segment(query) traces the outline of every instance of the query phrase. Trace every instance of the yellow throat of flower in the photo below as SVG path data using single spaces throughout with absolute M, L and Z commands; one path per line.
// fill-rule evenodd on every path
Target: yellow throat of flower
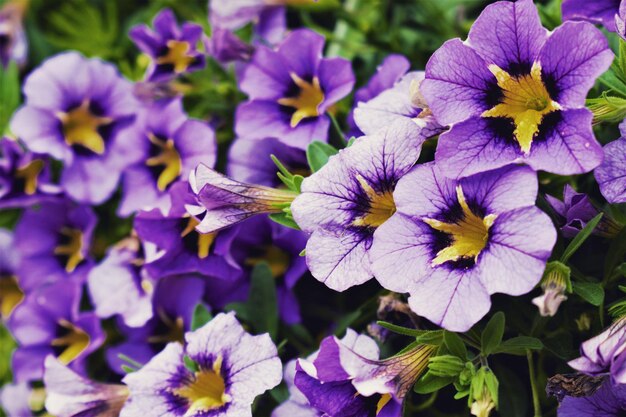
M 369 207 L 367 213 L 353 220 L 353 225 L 357 226 L 374 227 L 378 227 L 386 221 L 395 213 L 396 209 L 392 191 L 386 191 L 381 194 L 376 192 L 372 187 L 360 174 L 356 178 L 366 195 L 369 201 Z
M 14 309 L 24 298 L 24 294 L 17 282 L 16 277 L 12 276 L 7 277 L 0 277 L 0 317 L 6 319 Z
M 498 85 L 502 90 L 504 97 L 501 103 L 483 113 L 481 117 L 504 117 L 513 119 L 515 126 L 514 135 L 522 150 L 527 155 L 530 151 L 533 139 L 537 133 L 544 116 L 561 108 L 559 104 L 552 100 L 541 78 L 541 65 L 537 61 L 532 66 L 530 74 L 516 77 L 511 75 L 493 63 L 489 68 L 496 78 Z
M 30 195 L 36 194 L 37 187 L 38 181 L 38 177 L 42 170 L 44 166 L 44 161 L 36 159 L 17 169 L 15 173 L 15 177 L 24 181 L 24 190 L 25 194 Z
M 167 42 L 168 50 L 166 54 L 156 59 L 156 63 L 160 65 L 172 65 L 175 73 L 182 73 L 186 71 L 189 66 L 193 63 L 195 57 L 188 55 L 191 48 L 190 43 L 183 41 L 171 40 Z
M 90 109 L 90 100 L 84 100 L 81 105 L 67 112 L 58 113 L 57 117 L 61 120 L 66 143 L 71 146 L 74 145 L 79 145 L 97 154 L 103 154 L 105 150 L 105 143 L 103 138 L 97 128 L 110 124 L 113 120 L 108 117 L 102 117 L 94 115 Z
M 189 417 L 194 415 L 198 412 L 206 411 L 216 409 L 231 401 L 231 397 L 225 393 L 225 382 L 221 375 L 222 357 L 218 356 L 213 365 L 212 369 L 202 369 L 194 373 L 192 381 L 188 384 L 175 390 L 174 394 L 187 400 L 190 407 L 183 417 Z
M 151 143 L 160 149 L 160 153 L 157 155 L 146 160 L 146 165 L 150 167 L 163 166 L 164 168 L 160 174 L 157 181 L 157 186 L 160 191 L 165 191 L 169 185 L 179 177 L 182 169 L 182 164 L 180 156 L 174 145 L 173 139 L 162 140 L 152 134 L 148 134 L 148 138 Z
M 461 186 L 459 185 L 456 189 L 457 198 L 462 210 L 462 218 L 455 223 L 446 223 L 438 220 L 427 218 L 422 220 L 435 230 L 446 233 L 451 236 L 452 241 L 449 246 L 439 251 L 436 256 L 432 261 L 432 266 L 440 265 L 448 261 L 455 261 L 461 258 L 472 258 L 475 260 L 486 245 L 488 240 L 489 230 L 496 218 L 495 214 L 488 215 L 483 218 L 473 213 L 469 207 L 466 200 Z
M 204 234 L 200 233 L 195 230 L 196 226 L 200 223 L 194 216 L 190 216 L 186 227 L 181 233 L 181 237 L 185 237 L 191 233 L 196 233 L 198 236 L 197 244 L 198 250 L 197 256 L 201 259 L 208 257 L 212 245 L 214 241 L 217 236 L 217 233 L 208 233 Z
M 65 347 L 65 348 L 58 357 L 59 362 L 65 365 L 69 364 L 79 356 L 88 346 L 90 342 L 89 335 L 81 329 L 75 326 L 66 320 L 62 319 L 57 323 L 68 331 L 64 336 L 52 340 L 51 345 L 54 347 Z
M 55 255 L 67 256 L 67 259 L 65 268 L 68 273 L 72 273 L 84 258 L 82 251 L 83 242 L 82 241 L 83 235 L 80 230 L 72 228 L 65 227 L 61 230 L 61 234 L 67 238 L 66 242 L 55 247 L 54 252 Z
M 324 95 L 322 91 L 318 77 L 314 77 L 312 82 L 308 82 L 301 78 L 293 72 L 289 74 L 294 82 L 300 89 L 299 94 L 295 97 L 282 98 L 278 99 L 278 104 L 285 106 L 292 107 L 296 109 L 291 118 L 290 125 L 293 128 L 297 127 L 300 122 L 306 118 L 319 116 L 318 106 L 324 101 Z

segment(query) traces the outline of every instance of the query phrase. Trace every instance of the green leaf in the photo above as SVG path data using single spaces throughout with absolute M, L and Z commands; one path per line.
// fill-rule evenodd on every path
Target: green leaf
M 443 377 L 456 377 L 460 372 L 464 370 L 464 363 L 459 357 L 452 355 L 442 355 L 430 358 L 428 366 L 429 372 L 436 376 Z
M 421 333 L 416 336 L 416 342 L 418 343 L 431 345 L 438 346 L 443 343 L 443 330 L 437 330 L 435 331 L 420 331 Z
M 542 342 L 538 339 L 533 337 L 523 336 L 519 336 L 504 341 L 492 352 L 495 354 L 503 353 L 524 356 L 526 355 L 526 349 L 535 350 L 540 350 L 544 347 Z
M 396 325 L 385 321 L 377 321 L 377 324 L 384 328 L 393 332 L 399 334 L 412 337 L 416 337 L 421 334 L 423 334 L 423 331 L 419 330 Z
M 492 353 L 500 345 L 504 333 L 505 323 L 505 316 L 503 312 L 497 312 L 490 320 L 487 324 L 481 336 L 481 351 L 486 356 Z
M 194 373 L 198 371 L 199 369 L 198 364 L 192 359 L 187 355 L 183 355 L 183 361 L 185 366 L 190 372 Z
M 290 214 L 283 212 L 279 213 L 275 213 L 269 214 L 269 218 L 273 221 L 284 226 L 297 230 L 301 230 Z
M 306 151 L 306 155 L 307 161 L 312 172 L 317 172 L 327 163 L 329 158 L 334 155 L 338 153 L 338 150 L 329 144 L 318 141 L 313 141 L 315 142 L 310 143 Z
M 19 71 L 17 65 L 14 61 L 10 61 L 6 69 L 0 64 L 0 135 L 3 135 L 8 129 L 9 122 L 12 115 L 19 105 L 20 103 L 20 88 Z
M 451 354 L 455 355 L 463 360 L 467 360 L 467 349 L 462 339 L 455 333 L 447 331 L 444 331 L 443 338 L 444 342 Z
M 267 332 L 274 340 L 278 330 L 278 317 L 277 300 L 275 284 L 275 280 L 269 267 L 266 262 L 260 262 L 253 268 L 251 276 L 251 284 L 247 306 L 250 314 L 248 318 L 250 323 L 257 332 L 262 333 Z
M 562 263 L 566 264 L 570 258 L 579 248 L 586 240 L 590 236 L 597 225 L 600 221 L 604 213 L 600 213 L 587 223 L 587 224 L 572 240 L 563 253 L 560 259 Z
M 419 380 L 418 380 L 414 387 L 414 391 L 419 394 L 427 394 L 432 393 L 439 390 L 448 385 L 454 382 L 455 377 L 439 377 L 434 375 L 430 372 L 428 372 Z
M 204 303 L 198 303 L 195 307 L 193 313 L 191 324 L 191 330 L 194 331 L 208 323 L 212 319 L 212 315 L 208 308 L 206 307 Z
M 578 295 L 586 301 L 595 306 L 601 305 L 604 300 L 604 290 L 602 286 L 597 283 L 579 282 L 573 282 L 573 292 Z
M 606 72 L 601 76 L 599 77 L 598 81 L 605 86 L 609 88 L 614 92 L 626 98 L 626 85 L 615 73 L 612 68 Z

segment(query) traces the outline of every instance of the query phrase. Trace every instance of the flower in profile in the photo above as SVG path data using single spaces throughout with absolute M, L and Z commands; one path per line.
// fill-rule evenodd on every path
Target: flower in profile
M 396 124 L 374 135 L 360 138 L 351 146 L 331 157 L 326 165 L 303 181 L 300 194 L 291 205 L 293 217 L 302 230 L 311 234 L 306 247 L 307 264 L 313 276 L 331 288 L 340 291 L 365 282 L 373 277 L 369 259 L 369 254 L 376 229 L 386 222 L 396 210 L 393 194 L 397 181 L 411 169 L 419 157 L 421 145 L 425 138 L 418 136 Z
M 166 81 L 180 75 L 202 69 L 206 63 L 204 54 L 196 48 L 204 33 L 202 26 L 187 21 L 180 27 L 172 10 L 165 8 L 156 15 L 153 21 L 154 31 L 143 24 L 133 27 L 129 32 L 130 37 L 140 50 L 151 58 L 151 63 L 145 78 L 148 81 Z
M 430 59 L 426 67 L 426 77 L 420 88 L 438 122 L 451 127 L 449 131 L 441 135 L 435 157 L 445 175 L 456 178 L 502 167 L 512 163 L 524 163 L 533 168 L 563 175 L 577 174 L 590 171 L 601 164 L 603 153 L 591 130 L 592 113 L 585 107 L 585 97 L 597 78 L 611 65 L 613 55 L 603 34 L 587 22 L 566 22 L 549 34 L 541 25 L 537 10 L 531 0 L 521 0 L 514 3 L 501 1 L 486 7 L 473 25 L 465 43 L 458 39 L 447 41 Z
M 612 385 L 609 381 L 605 381 L 597 391 L 591 395 L 581 397 L 567 396 L 560 404 L 557 413 L 557 417 L 619 417 L 625 415 L 626 411 L 626 385 Z
M 43 378 L 46 391 L 45 407 L 48 412 L 57 417 L 95 416 L 108 417 L 118 416 L 128 397 L 128 388 L 120 384 L 106 384 L 93 381 L 82 376 L 65 366 L 52 356 L 48 356 L 45 360 L 45 369 Z
M 604 151 L 605 157 L 602 163 L 594 172 L 595 177 L 599 185 L 601 193 L 609 203 L 622 203 L 626 202 L 626 137 L 623 137 L 604 146 Z
M 569 365 L 580 372 L 594 376 L 610 374 L 612 384 L 626 384 L 626 320 L 620 319 L 614 323 L 602 333 L 588 340 L 582 344 L 580 349 L 581 357 L 570 361 Z
M 370 257 L 374 274 L 383 287 L 396 292 L 410 294 L 409 305 L 417 314 L 451 331 L 466 331 L 489 311 L 491 293 L 519 295 L 529 292 L 540 281 L 547 260 L 556 241 L 556 231 L 548 216 L 534 206 L 538 187 L 535 173 L 529 168 L 521 166 L 510 166 L 459 180 L 445 178 L 438 164 L 428 163 L 417 166 L 400 180 L 393 195 L 398 211 L 375 232 Z
M 214 27 L 210 38 L 205 41 L 206 48 L 209 55 L 222 64 L 227 64 L 231 62 L 245 62 L 249 61 L 254 51 L 254 47 L 244 42 L 231 31 L 217 27 Z
M 25 66 L 28 53 L 28 44 L 25 32 L 23 26 L 23 18 L 25 10 L 27 6 L 27 0 L 12 0 L 4 3 L 0 11 L 0 65 L 6 68 L 10 61 L 14 61 L 20 66 Z
M 240 89 L 249 96 L 249 100 L 238 107 L 236 114 L 235 132 L 239 136 L 248 139 L 264 139 L 268 137 L 275 137 L 287 144 L 304 150 L 314 140 L 327 141 L 330 119 L 325 113 L 331 106 L 350 93 L 354 84 L 354 78 L 349 61 L 341 58 L 321 58 L 325 39 L 320 35 L 306 28 L 293 31 L 275 50 L 260 45 L 256 50 L 240 81 Z
M 15 208 L 29 206 L 42 201 L 56 198 L 61 190 L 59 186 L 53 183 L 51 174 L 49 161 L 46 156 L 34 154 L 23 149 L 17 141 L 5 137 L 0 140 L 0 208 Z
M 27 292 L 45 283 L 67 278 L 82 282 L 93 262 L 89 254 L 93 233 L 97 221 L 94 211 L 88 206 L 78 205 L 66 200 L 59 200 L 46 202 L 37 207 L 30 208 L 25 211 L 16 226 L 14 243 L 20 256 L 20 260 L 17 271 L 20 286 Z
M 552 317 L 556 314 L 561 303 L 567 300 L 567 296 L 565 296 L 565 291 L 571 292 L 570 269 L 564 264 L 555 261 L 548 263 L 541 282 L 542 295 L 534 298 L 531 302 L 539 308 L 540 315 L 544 317 Z
M 138 150 L 128 146 L 121 134 L 132 123 L 138 105 L 132 93 L 131 84 L 120 76 L 115 67 L 98 59 L 87 59 L 75 52 L 66 52 L 48 59 L 28 76 L 24 84 L 25 104 L 13 115 L 10 128 L 27 146 L 34 153 L 48 155 L 64 163 L 60 178 L 60 185 L 68 196 L 79 202 L 94 204 L 101 203 L 111 196 L 115 189 L 122 171 L 139 157 Z
M 188 118 L 183 109 L 181 98 L 157 102 L 143 110 L 133 128 L 133 132 L 128 135 L 128 145 L 140 150 L 143 155 L 140 161 L 125 170 L 122 178 L 123 196 L 118 211 L 120 215 L 127 216 L 141 209 L 146 210 L 153 208 L 168 208 L 169 202 L 168 189 L 177 181 L 187 181 L 190 172 L 200 163 L 213 166 L 216 160 L 217 148 L 214 131 L 206 123 Z
M 70 281 L 64 282 L 60 281 L 41 287 L 29 294 L 21 304 L 17 306 L 6 325 L 19 345 L 12 358 L 12 366 L 15 382 L 39 380 L 43 375 L 45 358 L 49 355 L 54 355 L 64 365 L 68 365 L 82 373 L 85 358 L 104 343 L 105 335 L 100 326 L 99 318 L 92 313 L 79 311 L 81 292 L 81 285 Z
M 24 294 L 18 283 L 18 279 L 16 273 L 19 261 L 19 253 L 14 247 L 14 240 L 13 233 L 8 230 L 0 228 L 0 319 L 5 320 L 8 318 L 14 309 L 24 298 Z
M 616 32 L 616 16 L 622 2 L 621 0 L 596 0 L 592 1 L 580 0 L 564 0 L 562 4 L 562 15 L 563 21 L 571 20 L 578 21 L 586 21 L 603 25 L 608 31 Z
M 127 375 L 123 380 L 129 387 L 132 399 L 122 410 L 120 417 L 132 417 L 146 413 L 176 417 L 237 416 L 251 415 L 251 405 L 255 397 L 279 384 L 282 377 L 281 363 L 275 346 L 268 334 L 253 336 L 245 332 L 233 313 L 225 314 L 221 313 L 201 328 L 185 335 L 186 344 L 171 343 L 160 353 L 138 371 Z
M 207 211 L 203 215 L 200 223 L 195 226 L 196 230 L 203 234 L 213 233 L 241 222 L 255 215 L 263 214 L 282 213 L 291 203 L 298 194 L 294 191 L 244 183 L 230 179 L 201 163 L 190 175 L 189 182 L 193 191 L 197 197 L 198 203 Z

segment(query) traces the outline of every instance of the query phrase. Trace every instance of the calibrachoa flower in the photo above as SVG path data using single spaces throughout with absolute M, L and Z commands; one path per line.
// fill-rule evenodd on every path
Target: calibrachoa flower
M 354 78 L 349 61 L 341 58 L 321 58 L 325 39 L 314 31 L 301 29 L 292 32 L 275 50 L 263 46 L 259 46 L 241 78 L 240 89 L 249 96 L 249 100 L 238 107 L 236 114 L 235 132 L 239 136 L 248 139 L 264 139 L 268 137 L 276 137 L 287 145 L 304 149 L 314 140 L 327 141 L 330 119 L 325 113 L 331 106 L 350 93 L 354 83 Z
M 595 177 L 600 187 L 602 194 L 609 203 L 622 203 L 626 202 L 626 137 L 623 137 L 604 146 L 604 151 L 605 157 L 603 162 L 594 172 Z
M 541 25 L 537 11 L 531 0 L 521 0 L 514 3 L 501 1 L 486 7 L 474 24 L 465 43 L 458 39 L 449 40 L 431 57 L 426 67 L 426 77 L 421 89 L 436 119 L 443 125 L 452 125 L 449 131 L 441 135 L 435 157 L 445 175 L 457 178 L 501 167 L 513 163 L 524 163 L 535 169 L 566 175 L 588 172 L 601 164 L 603 153 L 593 134 L 591 127 L 592 113 L 584 107 L 586 95 L 597 77 L 609 67 L 614 58 L 606 39 L 600 31 L 587 22 L 566 22 L 550 34 Z
M 12 0 L 6 2 L 0 10 L 0 65 L 6 67 L 10 61 L 14 61 L 20 66 L 24 66 L 26 62 L 28 53 L 28 44 L 22 21 L 27 4 L 27 0 Z
M 18 142 L 5 137 L 0 140 L 0 208 L 25 207 L 46 200 L 53 199 L 58 196 L 60 190 L 59 186 L 52 183 L 49 161 L 46 156 L 37 155 L 24 150 Z
M 5 229 L 0 229 L 0 319 L 7 319 L 16 306 L 23 300 L 24 294 L 18 283 L 16 272 L 19 261 L 19 253 L 14 246 L 14 242 L 13 233 Z
M 306 398 L 300 390 L 295 385 L 296 366 L 297 360 L 290 360 L 284 367 L 283 378 L 288 388 L 289 394 L 289 398 L 273 410 L 271 417 L 320 417 L 324 414 L 311 406 Z M 316 353 L 307 360 L 312 360 L 317 353 Z M 350 328 L 348 332 L 352 331 Z
M 60 281 L 39 288 L 28 296 L 14 311 L 6 324 L 19 345 L 12 358 L 12 367 L 15 381 L 20 382 L 42 379 L 45 359 L 48 355 L 55 355 L 60 362 L 82 372 L 85 358 L 104 343 L 105 335 L 95 314 L 86 312 L 78 312 L 81 294 L 81 286 L 77 283 Z
M 240 61 L 244 62 L 249 61 L 255 49 L 250 45 L 244 42 L 238 37 L 230 31 L 226 29 L 222 29 L 218 27 L 214 27 L 210 38 L 205 40 L 206 49 L 208 54 L 220 63 L 225 64 L 235 61 L 235 62 Z
M 621 0 L 596 0 L 592 1 L 582 0 L 563 0 L 562 7 L 562 17 L 564 21 L 569 20 L 583 20 L 603 25 L 609 31 L 616 31 L 616 16 L 622 2 Z
M 396 213 L 376 231 L 371 252 L 372 268 L 378 281 L 389 290 L 410 294 L 409 305 L 418 314 L 451 331 L 466 331 L 489 311 L 491 293 L 519 295 L 529 292 L 540 280 L 547 260 L 556 241 L 556 231 L 548 216 L 534 206 L 538 187 L 535 173 L 527 167 L 511 166 L 459 180 L 448 179 L 442 173 L 438 165 L 428 163 L 416 167 L 400 180 L 393 195 L 397 209 Z
M 409 171 L 418 159 L 423 138 L 397 124 L 373 136 L 359 138 L 352 146 L 342 150 L 317 172 L 304 180 L 301 187 L 302 192 L 294 201 L 291 206 L 294 219 L 301 229 L 311 234 L 306 247 L 307 264 L 313 276 L 335 290 L 342 291 L 352 286 L 363 283 L 373 277 L 368 256 L 372 243 L 375 230 L 389 219 L 396 209 L 393 192 L 398 180 Z
M 154 31 L 142 24 L 134 27 L 130 30 L 129 35 L 138 48 L 152 59 L 145 78 L 148 81 L 164 81 L 186 73 L 203 69 L 206 63 L 204 54 L 196 48 L 203 35 L 203 29 L 200 25 L 188 22 L 179 27 L 173 12 L 166 8 L 161 11 L 153 20 Z
M 144 154 L 141 160 L 124 171 L 123 182 L 124 194 L 118 211 L 120 215 L 127 216 L 140 209 L 165 208 L 169 207 L 169 196 L 166 191 L 178 180 L 186 181 L 191 171 L 200 163 L 210 166 L 215 164 L 217 149 L 214 131 L 206 124 L 198 120 L 189 119 L 183 110 L 182 99 L 156 102 L 146 109 L 139 117 L 134 127 L 134 134 L 129 135 L 129 143 Z
M 565 296 L 565 290 L 571 291 L 571 284 L 569 276 L 570 272 L 563 264 L 556 262 L 552 262 L 547 265 L 541 284 L 543 295 L 533 298 L 532 303 L 538 307 L 540 315 L 544 317 L 552 317 L 556 314 L 561 303 L 567 300 L 567 296 Z
M 66 193 L 74 200 L 86 203 L 99 204 L 112 195 L 123 170 L 141 156 L 140 150 L 132 147 L 122 134 L 127 126 L 132 123 L 137 107 L 130 83 L 121 78 L 115 67 L 98 59 L 87 59 L 75 52 L 67 52 L 48 59 L 28 76 L 24 84 L 25 105 L 14 114 L 11 123 L 11 130 L 22 140 L 32 152 L 49 155 L 53 158 L 63 161 L 64 167 L 61 173 L 60 184 Z
M 279 384 L 282 376 L 281 363 L 275 346 L 268 335 L 252 336 L 245 332 L 232 313 L 218 315 L 202 328 L 185 335 L 186 344 L 171 343 L 140 370 L 127 375 L 123 380 L 129 387 L 132 399 L 122 410 L 120 417 L 132 417 L 143 414 L 194 417 L 223 416 L 252 416 L 251 405 L 255 397 Z M 185 357 L 193 362 L 193 372 L 186 363 Z
M 0 406 L 8 416 L 31 417 L 35 416 L 35 413 L 33 409 L 36 401 L 36 394 L 28 382 L 21 382 L 23 383 L 11 384 L 5 384 L 0 389 Z
M 15 238 L 14 242 L 20 257 L 18 268 L 19 284 L 27 292 L 42 284 L 68 278 L 82 282 L 93 262 L 89 254 L 92 237 L 97 220 L 91 207 L 78 205 L 66 200 L 59 201 L 42 203 L 40 206 L 27 209 L 22 215 L 15 229 Z
M 569 396 L 564 399 L 560 405 L 557 412 L 557 417 L 620 417 L 625 415 L 626 411 L 626 385 L 612 385 L 609 381 L 605 381 L 600 388 L 594 394 L 584 397 L 573 397 Z
M 118 416 L 128 397 L 128 388 L 120 384 L 106 384 L 93 381 L 82 376 L 65 366 L 52 356 L 48 356 L 45 360 L 45 369 L 43 378 L 46 390 L 45 406 L 47 411 L 57 417 L 95 416 L 110 417 Z
M 617 321 L 602 333 L 588 340 L 582 344 L 580 350 L 582 356 L 569 362 L 570 366 L 575 369 L 586 374 L 594 376 L 608 374 L 610 374 L 612 384 L 626 384 L 626 320 L 622 319 Z
M 371 386 L 364 385 L 366 389 L 363 393 L 355 381 L 356 376 L 353 372 L 366 371 L 362 374 L 368 374 L 371 369 L 385 362 L 378 360 L 379 352 L 378 347 L 372 338 L 359 334 L 348 328 L 346 335 L 340 340 L 333 336 L 327 337 L 321 342 L 319 352 L 308 359 L 299 359 L 296 369 L 295 380 L 295 385 L 308 401 L 311 407 L 318 410 L 321 414 L 336 417 L 354 417 L 379 416 L 392 417 L 401 415 L 401 405 L 385 388 L 383 395 Z M 380 389 L 385 386 L 388 378 L 394 378 L 398 377 L 397 371 L 403 369 L 409 372 L 413 370 L 413 366 L 399 365 L 393 372 L 386 373 L 383 371 L 378 385 Z M 429 361 L 427 356 L 424 360 L 420 362 L 424 369 Z M 413 378 L 409 376 L 407 380 L 411 385 L 416 380 L 408 381 Z

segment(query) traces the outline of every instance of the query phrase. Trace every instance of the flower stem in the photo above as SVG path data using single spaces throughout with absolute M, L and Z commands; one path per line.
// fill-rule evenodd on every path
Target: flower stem
M 339 149 L 344 148 L 346 144 L 346 140 L 337 120 L 333 114 L 327 111 L 327 115 L 330 117 L 333 130 L 335 134 L 331 136 L 329 142 L 334 145 Z
M 531 351 L 527 349 L 526 354 L 528 362 L 529 371 L 529 375 L 531 386 L 533 401 L 534 413 L 534 417 L 542 417 L 542 415 L 538 388 L 536 382 L 536 376 L 535 374 L 533 357 Z

